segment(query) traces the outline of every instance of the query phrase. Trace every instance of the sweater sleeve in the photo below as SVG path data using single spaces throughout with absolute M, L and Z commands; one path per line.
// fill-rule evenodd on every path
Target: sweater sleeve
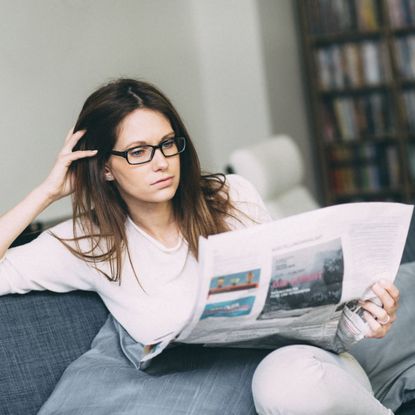
M 232 229 L 236 229 L 272 221 L 271 216 L 266 207 L 261 197 L 253 185 L 247 180 L 241 176 L 234 174 L 225 176 L 229 187 L 229 194 L 232 202 L 237 210 L 236 214 L 236 218 L 231 218 L 230 223 Z
M 57 239 L 52 235 L 50 230 L 61 237 L 69 237 L 72 221 L 67 221 L 49 230 L 44 232 L 31 242 L 21 246 L 10 248 L 0 262 L 0 295 L 16 293 L 22 294 L 34 290 L 48 290 L 58 292 L 66 292 L 78 289 L 85 290 L 94 290 L 95 271 L 85 262 L 75 256 Z

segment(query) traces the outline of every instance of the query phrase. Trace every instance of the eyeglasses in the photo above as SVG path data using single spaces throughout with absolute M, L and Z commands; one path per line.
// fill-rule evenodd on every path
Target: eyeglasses
M 164 141 L 158 145 L 144 145 L 135 147 L 122 152 L 113 150 L 110 154 L 122 157 L 126 159 L 129 164 L 134 165 L 142 164 L 150 162 L 153 158 L 156 150 L 159 148 L 164 157 L 171 157 L 183 152 L 186 146 L 186 141 L 184 137 L 175 137 L 164 140 Z

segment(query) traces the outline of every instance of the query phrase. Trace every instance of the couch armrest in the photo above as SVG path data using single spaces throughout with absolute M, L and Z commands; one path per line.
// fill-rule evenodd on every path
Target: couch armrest
M 105 321 L 108 311 L 98 296 L 94 293 L 75 291 L 67 294 L 58 294 L 47 292 L 34 292 L 23 295 L 7 295 L 0 298 L 0 407 L 3 414 L 36 414 L 43 403 L 48 397 L 66 367 L 89 348 L 91 341 Z

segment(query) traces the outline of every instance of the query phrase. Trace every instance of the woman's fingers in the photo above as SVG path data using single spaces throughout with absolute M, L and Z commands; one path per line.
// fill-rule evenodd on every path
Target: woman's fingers
M 396 303 L 398 303 L 400 295 L 399 289 L 390 281 L 386 280 L 380 280 L 379 283 L 383 288 L 385 288 L 394 299 Z
M 74 127 L 72 127 L 67 134 L 65 139 L 64 142 L 65 143 L 67 143 L 69 141 L 73 134 Z
M 79 151 L 67 153 L 62 153 L 58 156 L 57 163 L 52 171 L 55 170 L 59 170 L 63 169 L 62 174 L 64 176 L 69 168 L 73 161 L 78 160 L 83 158 L 92 157 L 96 155 L 97 154 L 97 150 L 81 150 L 83 151 Z
M 387 332 L 390 328 L 391 323 L 388 323 L 388 325 L 384 325 L 380 324 L 378 320 L 374 318 L 372 314 L 366 311 L 364 313 L 364 317 L 368 325 L 370 330 L 366 337 L 373 338 L 380 338 L 384 337 Z
M 380 300 L 384 309 L 388 312 L 396 311 L 398 305 L 399 297 L 399 290 L 391 281 L 382 280 L 372 285 L 372 290 Z
M 86 132 L 86 130 L 80 130 L 74 133 L 73 134 L 73 130 L 70 130 L 65 140 L 65 143 L 62 149 L 62 153 L 67 153 L 72 152 L 73 149 L 81 138 L 83 137 Z
M 370 287 L 380 301 L 381 305 L 377 304 L 373 301 L 368 300 L 362 302 L 362 308 L 365 310 L 364 315 L 365 319 L 368 324 L 370 331 L 366 337 L 382 338 L 390 329 L 392 324 L 396 319 L 396 313 L 398 308 L 399 296 L 399 290 L 391 281 L 381 280 Z
M 82 151 L 78 151 L 70 153 L 67 156 L 68 160 L 70 160 L 70 162 L 83 158 L 95 156 L 97 154 L 98 150 L 84 150 Z
M 381 307 L 377 305 L 371 301 L 365 301 L 362 305 L 363 308 L 368 312 L 377 320 L 380 322 L 385 322 L 391 318 L 386 309 Z
M 74 133 L 71 129 L 66 137 L 64 145 L 58 155 L 54 165 L 45 181 L 43 183 L 44 189 L 53 200 L 57 200 L 71 193 L 73 186 L 73 178 L 71 174 L 68 174 L 70 165 L 76 160 L 95 156 L 97 154 L 97 150 L 83 150 L 73 151 L 73 149 L 81 138 L 83 137 L 86 131 L 81 130 Z

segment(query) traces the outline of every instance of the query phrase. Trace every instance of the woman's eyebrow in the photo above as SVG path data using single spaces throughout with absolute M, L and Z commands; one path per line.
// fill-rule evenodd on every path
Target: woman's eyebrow
M 144 145 L 149 145 L 148 141 L 138 140 L 130 143 L 128 145 L 127 149 L 134 148 L 132 147 Z M 159 144 L 164 140 L 167 138 L 171 138 L 176 134 L 174 133 L 176 132 L 172 131 L 161 137 L 157 144 Z

